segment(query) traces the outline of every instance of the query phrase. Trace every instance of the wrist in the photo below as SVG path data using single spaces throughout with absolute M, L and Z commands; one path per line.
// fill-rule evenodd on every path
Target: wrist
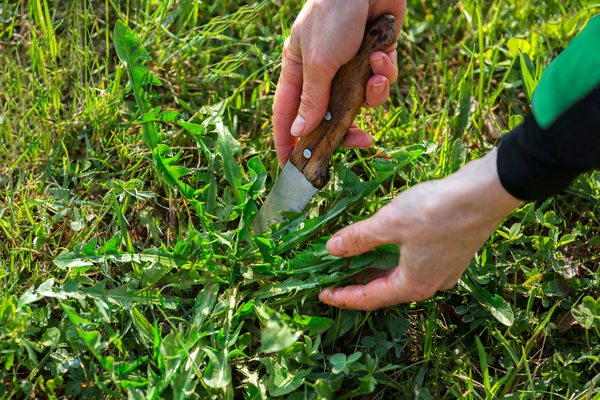
M 498 223 L 514 210 L 522 202 L 510 194 L 503 186 L 499 178 L 497 164 L 497 150 L 494 149 L 483 157 L 474 161 L 470 162 L 454 174 L 449 176 L 449 183 L 460 188 L 457 192 L 457 203 L 463 207 L 467 207 L 475 213 L 483 220 L 487 220 L 491 223 Z

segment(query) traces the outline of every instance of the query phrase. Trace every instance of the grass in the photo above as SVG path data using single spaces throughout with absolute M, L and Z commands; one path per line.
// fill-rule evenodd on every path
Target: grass
M 332 309 L 317 301 L 318 288 L 344 279 L 373 265 L 393 267 L 398 250 L 390 245 L 354 258 L 350 269 L 338 271 L 345 261 L 329 258 L 323 246 L 327 237 L 345 225 L 368 216 L 400 192 L 421 181 L 442 178 L 497 145 L 498 137 L 529 113 L 529 98 L 544 68 L 600 8 L 594 1 L 410 1 L 399 49 L 400 76 L 385 107 L 363 112 L 357 123 L 377 138 L 372 150 L 340 150 L 333 161 L 335 177 L 312 201 L 306 213 L 271 235 L 254 238 L 249 224 L 279 173 L 271 137 L 271 105 L 280 67 L 281 47 L 301 6 L 298 2 L 175 1 L 71 2 L 33 0 L 1 3 L 0 14 L 0 391 L 3 398 L 221 398 L 358 399 L 507 398 L 597 399 L 600 310 L 598 280 L 600 174 L 593 171 L 578 178 L 565 193 L 543 202 L 525 204 L 508 217 L 474 258 L 458 286 L 422 303 L 404 304 L 369 313 Z

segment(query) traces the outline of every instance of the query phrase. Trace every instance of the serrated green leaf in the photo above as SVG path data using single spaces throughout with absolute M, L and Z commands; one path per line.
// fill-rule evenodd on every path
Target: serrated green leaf
M 264 237 L 257 236 L 253 238 L 253 242 L 255 243 L 259 250 L 264 260 L 270 260 L 272 257 L 272 253 L 276 250 L 276 245 L 273 241 L 269 239 Z
M 324 226 L 336 219 L 347 207 L 362 199 L 378 187 L 378 181 L 374 182 L 360 182 L 354 185 L 351 189 L 347 190 L 344 197 L 340 198 L 334 206 L 324 215 L 319 217 L 313 218 L 309 221 L 302 222 L 303 227 L 295 231 L 284 236 L 274 254 L 278 255 L 286 252 L 294 247 L 310 238 L 313 234 L 322 230 Z M 271 238 L 280 236 L 282 231 L 276 231 L 272 233 Z M 285 228 L 281 230 L 285 232 Z
M 130 29 L 120 21 L 117 21 L 114 31 L 114 42 L 118 57 L 126 65 L 127 72 L 137 105 L 141 113 L 146 113 L 148 107 L 146 98 L 142 88 L 143 84 L 151 83 L 155 85 L 161 85 L 160 81 L 149 71 L 142 65 L 144 61 L 150 60 L 150 56 Z M 144 142 L 153 151 L 160 142 L 160 137 L 152 122 L 145 122 L 142 127 Z
M 202 193 L 202 190 L 196 190 L 179 179 L 183 176 L 192 172 L 187 168 L 174 165 L 181 157 L 181 153 L 173 156 L 170 148 L 164 144 L 160 144 L 153 150 L 153 156 L 159 173 L 166 183 L 173 187 L 177 188 L 180 192 L 194 207 L 202 216 L 204 212 L 201 202 L 196 197 Z

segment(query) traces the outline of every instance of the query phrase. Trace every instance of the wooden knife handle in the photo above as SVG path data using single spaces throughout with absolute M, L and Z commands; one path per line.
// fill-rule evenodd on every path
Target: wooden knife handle
M 342 140 L 346 132 L 358 114 L 365 100 L 367 82 L 373 74 L 370 63 L 370 55 L 376 51 L 385 51 L 393 45 L 397 39 L 395 17 L 387 14 L 380 17 L 367 27 L 362 44 L 356 56 L 340 68 L 332 81 L 328 111 L 331 117 L 329 120 L 323 119 L 316 129 L 306 136 L 300 139 L 289 160 L 317 189 L 323 188 L 329 180 L 329 161 Z

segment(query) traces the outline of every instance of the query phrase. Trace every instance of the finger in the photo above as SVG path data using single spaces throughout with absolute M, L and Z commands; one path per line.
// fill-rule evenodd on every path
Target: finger
M 300 97 L 300 107 L 291 129 L 292 136 L 306 136 L 315 129 L 323 119 L 327 111 L 327 107 L 329 103 L 329 94 L 331 87 L 331 82 L 341 65 L 327 54 L 322 54 L 317 51 L 303 55 L 303 66 L 304 70 L 302 88 L 302 94 Z
M 348 226 L 337 233 L 327 241 L 327 251 L 334 256 L 343 257 L 347 257 L 363 253 L 383 244 L 393 243 L 395 238 L 392 237 L 401 223 L 395 215 L 399 215 L 392 210 L 387 204 L 371 217 Z
M 393 269 L 386 270 L 377 268 L 372 268 L 367 271 L 366 276 L 366 283 L 372 282 L 377 279 L 384 278 L 388 276 L 392 273 Z M 350 276 L 349 281 L 355 284 L 364 284 L 365 280 L 364 273 L 360 273 Z
M 396 81 L 398 75 L 397 58 L 397 53 L 395 49 L 388 50 L 387 52 L 375 52 L 371 55 L 370 60 L 371 67 L 374 75 L 382 75 L 386 77 L 391 84 Z
M 395 82 L 397 78 L 398 66 L 398 57 L 396 47 L 397 49 L 397 42 L 396 44 L 386 51 L 386 53 L 390 59 L 396 70 L 396 79 L 392 80 L 390 80 L 391 84 Z
M 298 113 L 291 127 L 291 135 L 298 137 L 305 136 L 314 130 L 321 121 L 326 113 L 329 100 L 330 90 L 332 80 L 339 67 L 337 68 L 329 64 L 329 62 L 320 58 L 311 60 L 305 57 L 303 79 L 302 91 Z
M 389 84 L 388 80 L 385 76 L 379 75 L 371 77 L 367 83 L 366 98 L 364 105 L 368 107 L 376 107 L 381 105 L 385 103 L 389 96 Z
M 273 107 L 273 124 L 275 148 L 281 166 L 285 165 L 297 142 L 297 138 L 293 137 L 290 132 L 292 124 L 298 112 L 302 90 L 303 77 L 302 58 L 291 51 L 290 42 L 288 38 L 284 46 L 282 62 L 282 71 L 276 89 Z
M 398 304 L 404 302 L 413 301 L 414 294 L 410 287 L 406 287 L 402 282 L 401 269 L 397 267 L 387 276 L 374 280 L 366 285 L 353 285 L 344 287 L 328 288 L 323 289 L 319 295 L 319 299 L 325 303 L 339 308 L 369 311 L 379 308 Z
M 344 139 L 341 146 L 345 148 L 354 149 L 358 148 L 365 149 L 371 147 L 373 142 L 373 138 L 367 132 L 362 131 L 354 122 L 345 135 Z

